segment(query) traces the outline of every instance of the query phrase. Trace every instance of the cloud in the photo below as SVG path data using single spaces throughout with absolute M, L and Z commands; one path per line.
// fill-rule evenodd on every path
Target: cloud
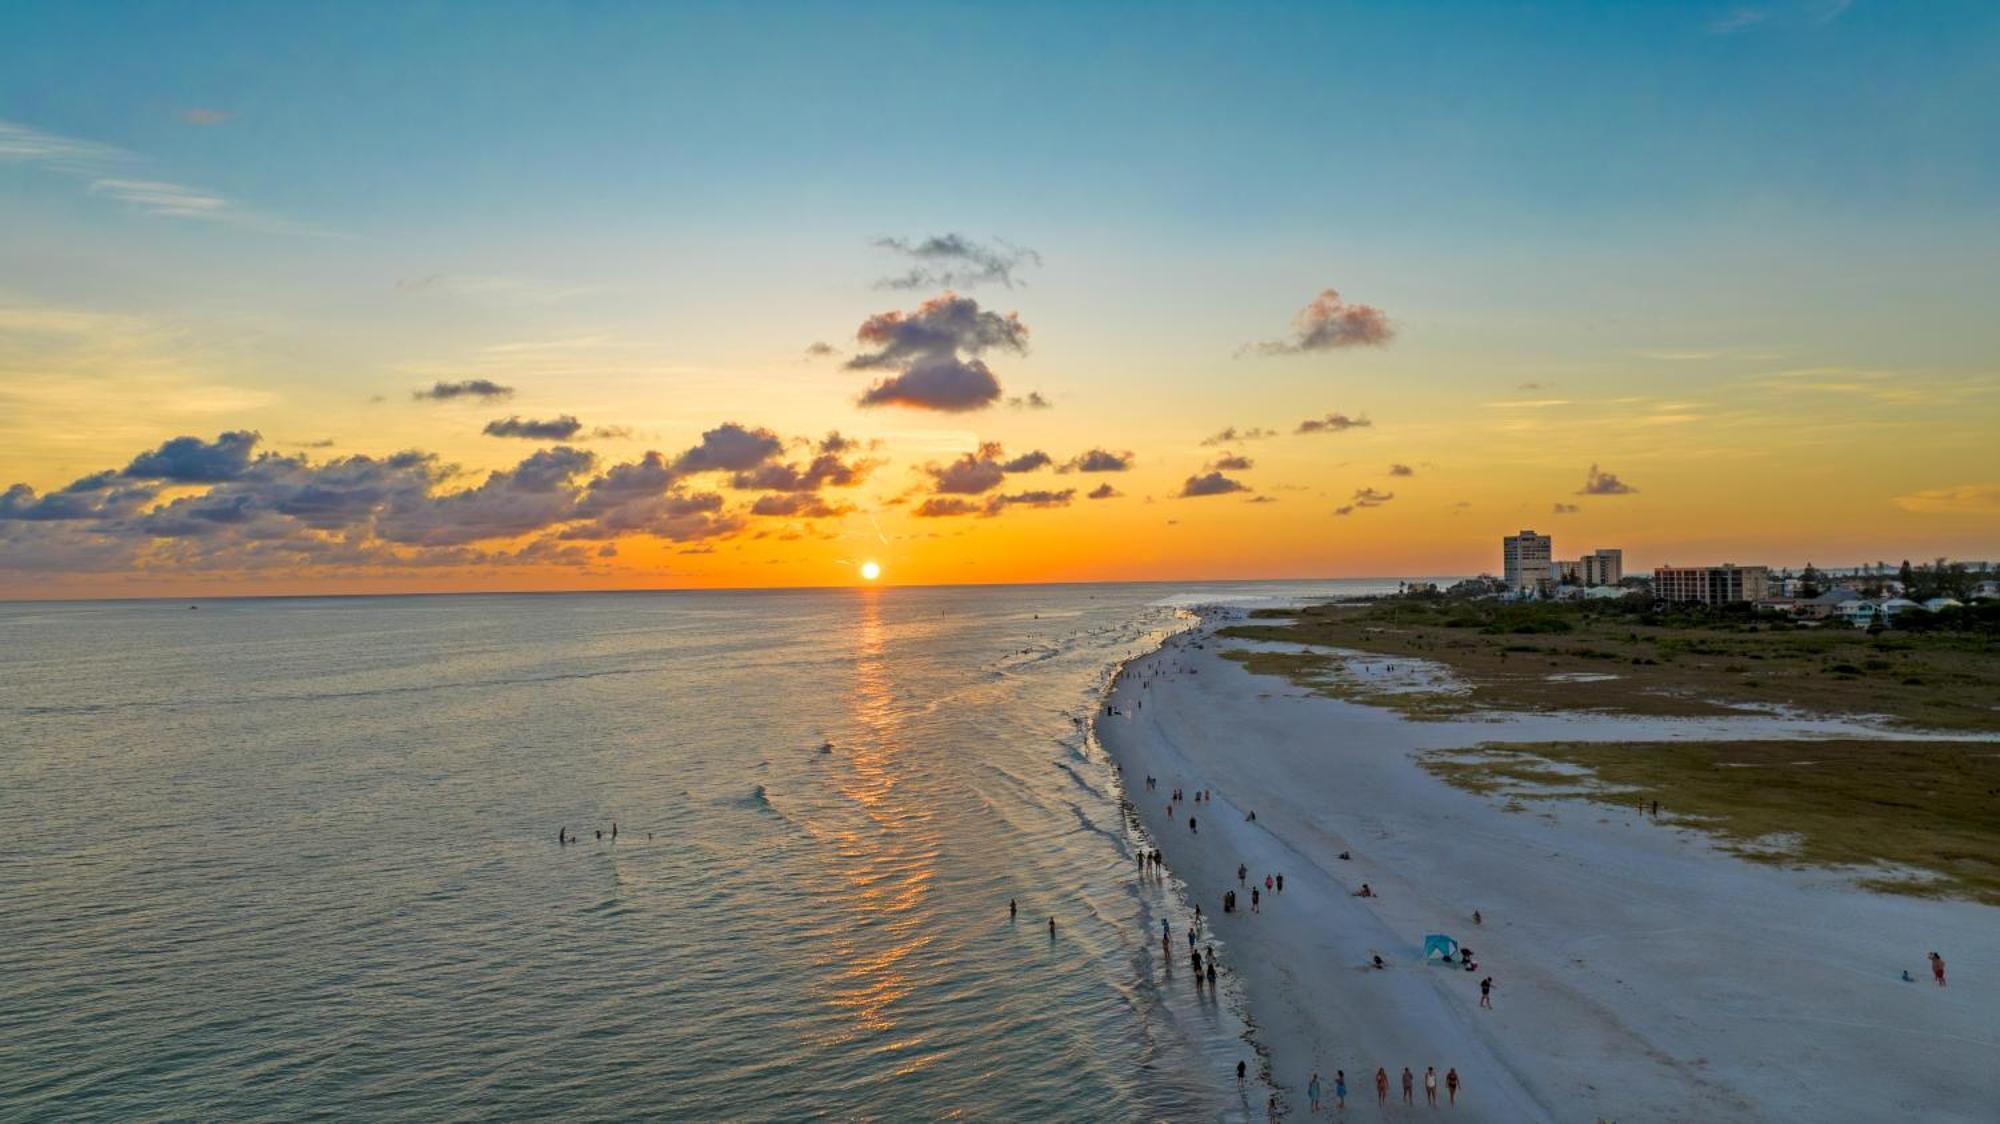
M 873 245 L 901 255 L 912 262 L 904 274 L 879 280 L 876 287 L 895 290 L 971 288 L 983 283 L 997 282 L 1011 289 L 1015 284 L 1014 271 L 1024 265 L 1041 266 L 1042 258 L 1036 251 L 995 239 L 992 245 L 982 244 L 959 234 L 934 235 L 918 241 L 886 237 L 877 239 Z
M 261 437 L 254 431 L 235 431 L 221 434 L 214 442 L 208 443 L 191 436 L 173 438 L 154 450 L 137 456 L 121 473 L 127 478 L 153 479 L 179 483 L 211 483 L 231 480 L 241 476 L 250 463 L 251 454 Z
M 1767 22 L 1772 15 L 1767 9 L 1748 7 L 1737 7 L 1711 20 L 1707 26 L 1708 33 L 1715 35 L 1730 35 L 1742 33 Z
M 1131 451 L 1114 451 L 1101 448 L 1094 448 L 1073 458 L 1062 466 L 1059 471 L 1093 473 L 1129 471 L 1133 465 L 1134 455 Z
M 1927 514 L 1989 514 L 2000 513 L 2000 483 L 1970 484 L 1919 491 L 1895 497 L 1892 502 L 1903 510 Z
M 674 463 L 674 470 L 682 475 L 711 471 L 747 472 L 782 453 L 784 445 L 775 433 L 763 428 L 752 429 L 730 421 L 703 433 L 700 443 L 682 453 Z
M 114 146 L 56 135 L 6 121 L 0 121 L 0 161 L 30 164 L 86 183 L 86 193 L 134 206 L 151 215 L 226 224 L 276 233 L 313 234 L 323 233 L 249 210 L 217 193 L 153 176 L 148 160 Z
M 1250 458 L 1239 454 L 1231 453 L 1218 458 L 1207 466 L 1210 470 L 1233 471 L 1243 471 L 1253 469 L 1254 461 Z
M 846 487 L 860 483 L 874 466 L 873 462 L 861 461 L 851 463 L 843 461 L 837 453 L 825 452 L 817 455 L 803 467 L 791 463 L 769 462 L 734 475 L 730 484 L 736 489 L 797 493 L 813 492 L 827 486 Z
M 186 123 L 201 126 L 215 126 L 226 122 L 231 116 L 231 112 L 198 107 L 183 110 L 179 115 L 181 120 Z
M 1559 515 L 1579 513 L 1581 509 L 1579 505 L 1560 502 L 1553 503 L 1552 514 Z
M 1044 508 L 1069 506 L 1074 497 L 1075 489 L 1065 489 L 1060 491 L 1038 490 L 990 497 L 985 503 L 984 514 L 989 517 L 996 516 L 1009 507 L 1020 506 Z
M 752 505 L 751 514 L 761 516 L 808 518 L 837 517 L 855 510 L 851 505 L 832 503 L 815 494 L 806 491 L 762 496 Z
M 645 535 L 681 542 L 723 538 L 744 526 L 715 493 L 686 493 L 672 464 L 658 452 L 596 475 L 597 457 L 568 445 L 544 449 L 465 487 L 462 474 L 425 452 L 408 451 L 385 457 L 357 455 L 315 462 L 302 455 L 253 454 L 258 438 L 248 431 L 224 434 L 213 442 L 180 436 L 134 458 L 128 469 L 99 472 L 43 496 L 23 484 L 0 491 L 0 571 L 63 570 L 74 572 L 313 570 L 356 572 L 396 566 L 584 565 L 604 554 L 566 546 L 565 542 Z M 790 504 L 796 512 L 822 514 L 834 506 L 814 501 Z
M 1249 491 L 1247 486 L 1216 471 L 1212 471 L 1205 474 L 1190 476 L 1184 483 L 1179 495 L 1184 498 L 1210 496 Z
M 1395 498 L 1394 493 L 1379 492 L 1371 487 L 1355 490 L 1352 497 L 1354 507 L 1365 508 L 1382 506 Z
M 1255 495 L 1245 502 L 1261 504 L 1278 502 L 1276 498 L 1268 495 Z
M 810 359 L 826 358 L 838 354 L 840 350 L 824 341 L 815 341 L 807 346 L 804 350 L 805 356 Z
M 1232 426 L 1224 429 L 1200 441 L 1201 446 L 1217 446 L 1264 439 L 1278 435 L 1276 431 L 1259 427 L 1252 427 L 1240 431 Z
M 1002 470 L 1007 473 L 1021 473 L 1048 466 L 1054 462 L 1049 454 L 1040 450 L 1035 450 L 1014 458 L 1002 464 Z
M 1329 413 L 1322 418 L 1307 419 L 1299 423 L 1294 432 L 1298 435 L 1341 432 L 1353 428 L 1372 427 L 1372 422 L 1365 417 L 1351 418 L 1341 413 Z
M 1385 315 L 1373 306 L 1346 303 L 1335 289 L 1324 290 L 1293 318 L 1294 335 L 1288 339 L 1257 342 L 1239 350 L 1239 355 L 1249 351 L 1265 355 L 1293 355 L 1359 346 L 1383 346 L 1393 338 L 1394 332 Z
M 1053 408 L 1053 403 L 1042 395 L 1039 391 L 1031 391 L 1025 396 L 1019 396 L 1011 397 L 1006 400 L 1006 405 L 1012 409 L 1041 410 Z
M 974 452 L 965 454 L 946 465 L 927 464 L 923 470 L 933 478 L 936 493 L 942 494 L 973 495 L 981 494 L 999 486 L 1007 474 L 1032 471 L 1051 464 L 1053 458 L 1038 449 L 1008 460 L 1000 443 L 986 442 Z
M 982 504 L 956 496 L 934 496 L 927 499 L 914 510 L 913 514 L 920 518 L 952 517 L 973 514 L 982 510 Z
M 420 400 L 431 400 L 444 401 L 467 397 L 490 401 L 511 397 L 515 392 L 513 387 L 504 386 L 484 378 L 477 378 L 460 381 L 437 381 L 431 387 L 413 391 L 413 397 Z
M 556 418 L 545 420 L 526 419 L 516 416 L 490 421 L 482 431 L 489 436 L 546 440 L 565 440 L 575 437 L 582 429 L 582 423 L 572 415 L 562 415 Z
M 1107 482 L 1093 489 L 1087 494 L 1086 498 L 1093 500 L 1116 498 L 1122 495 L 1114 486 Z
M 858 400 L 861 406 L 896 405 L 947 412 L 965 412 L 988 407 L 1001 397 L 1000 383 L 979 355 L 995 348 L 1024 354 L 1029 331 L 1016 314 L 1002 315 L 981 309 L 975 300 L 949 293 L 923 303 L 914 313 L 888 312 L 869 317 L 856 332 L 859 342 L 876 350 L 860 352 L 844 364 L 852 370 L 892 370 L 900 372 L 875 384 Z
M 1620 480 L 1615 474 L 1600 471 L 1599 466 L 1593 462 L 1584 485 L 1576 494 L 1581 495 L 1619 495 L 1636 493 L 1637 489 Z

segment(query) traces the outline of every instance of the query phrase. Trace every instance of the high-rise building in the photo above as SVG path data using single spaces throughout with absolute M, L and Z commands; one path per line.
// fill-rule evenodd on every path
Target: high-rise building
M 1741 566 L 1726 564 L 1720 566 L 1698 567 L 1657 567 L 1654 572 L 1654 595 L 1656 599 L 1671 602 L 1694 602 L 1716 604 L 1765 599 L 1768 591 L 1768 568 L 1764 566 Z
M 1554 569 L 1552 563 L 1552 537 L 1535 533 L 1530 529 L 1525 529 L 1518 534 L 1503 538 L 1503 569 L 1504 579 L 1509 587 L 1516 590 L 1530 590 L 1554 579 Z
M 1599 549 L 1579 559 L 1579 582 L 1586 586 L 1617 585 L 1622 579 L 1622 549 Z

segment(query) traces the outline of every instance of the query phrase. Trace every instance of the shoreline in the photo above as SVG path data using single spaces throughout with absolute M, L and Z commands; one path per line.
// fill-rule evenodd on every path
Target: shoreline
M 1824 734 L 1815 722 L 1763 717 L 1704 720 L 1526 714 L 1417 724 L 1387 710 L 1319 695 L 1223 658 L 1213 633 L 1243 609 L 1197 609 L 1198 623 L 1116 668 L 1091 725 L 1123 778 L 1127 804 L 1224 947 L 1222 961 L 1249 1004 L 1245 1016 L 1286 1114 L 1306 1112 L 1306 1079 L 1317 1070 L 1330 1111 L 1334 1070 L 1346 1070 L 1349 1112 L 1372 1110 L 1374 1068 L 1387 1068 L 1395 1110 L 1403 1065 L 1419 1076 L 1415 1111 L 1423 1110 L 1423 1067 L 1442 1075 L 1454 1067 L 1464 1083 L 1455 1112 L 1473 1120 L 1861 1118 L 1918 1114 L 1931 1119 L 1980 1119 L 1987 1104 L 1980 1074 L 2000 1038 L 2000 1018 L 1978 1009 L 1986 991 L 1901 983 L 1897 968 L 1921 969 L 1927 948 L 1942 947 L 1960 981 L 2000 970 L 1990 939 L 1992 907 L 1885 897 L 1852 888 L 1827 873 L 1758 866 L 1725 855 L 1697 833 L 1610 809 L 1555 806 L 1532 816 L 1507 812 L 1424 773 L 1417 753 L 1495 741 L 1555 740 L 1589 730 L 1611 740 L 1754 728 L 1767 737 Z M 1261 912 L 1221 913 L 1220 893 L 1237 885 L 1237 863 L 1287 877 L 1284 893 L 1263 895 Z M 1440 931 L 1473 946 L 1478 973 L 1423 963 L 1422 937 Z M 1213 803 L 1166 806 L 1173 788 L 1214 790 Z M 1494 1011 L 1479 1009 L 1476 981 L 1494 976 Z M 1381 897 L 1350 896 L 1365 880 Z

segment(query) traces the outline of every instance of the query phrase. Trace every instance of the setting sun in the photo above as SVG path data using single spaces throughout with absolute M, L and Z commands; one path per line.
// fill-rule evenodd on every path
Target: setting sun
M 860 576 L 867 581 L 875 581 L 881 575 L 881 566 L 876 562 L 871 560 L 863 563 L 860 568 Z

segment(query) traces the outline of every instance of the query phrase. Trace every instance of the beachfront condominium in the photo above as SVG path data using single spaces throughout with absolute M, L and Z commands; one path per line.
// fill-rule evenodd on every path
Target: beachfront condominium
M 1516 590 L 1534 590 L 1544 583 L 1552 582 L 1556 576 L 1552 558 L 1552 538 L 1524 528 L 1519 534 L 1507 536 L 1503 539 L 1503 557 L 1504 579 L 1509 588 Z
M 1718 566 L 1696 567 L 1657 567 L 1654 572 L 1654 597 L 1659 600 L 1673 602 L 1694 602 L 1709 604 L 1763 600 L 1768 593 L 1768 568 L 1764 566 L 1741 566 L 1726 564 Z
M 1622 577 L 1622 549 L 1598 549 L 1578 560 L 1578 584 L 1586 586 L 1605 586 L 1620 584 Z

